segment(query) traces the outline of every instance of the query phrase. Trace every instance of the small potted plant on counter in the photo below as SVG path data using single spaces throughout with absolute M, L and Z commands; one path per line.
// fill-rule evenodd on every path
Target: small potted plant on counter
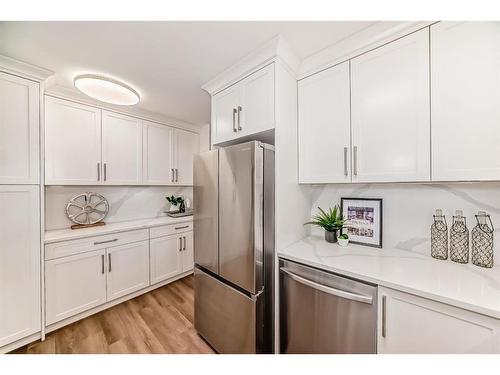
M 343 233 L 345 234 L 341 234 L 338 238 L 338 242 L 339 246 L 343 247 L 347 247 L 349 242 L 349 238 L 347 234 Z
M 173 195 L 169 197 L 167 195 L 166 200 L 170 203 L 170 207 L 169 212 L 185 212 L 185 206 L 183 197 L 176 197 Z M 179 207 L 176 206 L 180 205 L 179 206 Z
M 328 242 L 333 243 L 337 242 L 337 237 L 338 231 L 342 229 L 345 225 L 345 220 L 340 211 L 340 209 L 337 205 L 332 208 L 329 208 L 327 212 L 326 212 L 318 206 L 320 213 L 313 216 L 311 221 L 304 224 L 308 224 L 321 227 L 325 229 L 325 240 Z

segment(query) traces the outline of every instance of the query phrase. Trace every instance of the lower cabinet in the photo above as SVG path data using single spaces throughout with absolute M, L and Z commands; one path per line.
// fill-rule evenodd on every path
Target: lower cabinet
M 108 266 L 107 271 L 107 300 L 109 301 L 131 293 L 149 286 L 149 248 L 148 240 L 136 243 L 128 244 L 107 249 Z
M 45 261 L 46 291 L 46 324 L 49 325 L 118 298 L 149 286 L 149 241 L 142 241 L 78 254 Z
M 99 250 L 51 260 L 45 262 L 46 296 L 46 324 L 48 325 L 64 319 L 97 306 L 106 302 L 106 265 L 105 257 L 106 249 Z
M 183 272 L 193 269 L 194 264 L 193 243 L 193 231 L 184 233 L 156 238 L 150 240 L 150 258 L 151 280 L 151 284 L 160 282 Z
M 500 320 L 427 299 L 385 288 L 379 286 L 379 302 L 378 353 L 392 354 L 399 353 L 427 354 L 492 353 L 500 353 Z

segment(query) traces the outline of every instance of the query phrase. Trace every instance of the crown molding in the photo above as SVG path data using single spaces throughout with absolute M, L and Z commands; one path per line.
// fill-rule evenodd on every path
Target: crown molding
M 21 61 L 14 59 L 4 55 L 0 55 L 0 70 L 7 73 L 23 77 L 32 80 L 39 82 L 43 82 L 52 75 L 55 73 L 50 70 L 31 64 Z
M 377 22 L 370 26 L 327 48 L 304 59 L 301 64 L 298 76 L 299 80 L 313 74 L 350 59 L 382 45 L 426 27 L 437 22 L 435 21 L 394 21 L 392 22 Z
M 288 44 L 280 34 L 273 38 L 246 56 L 237 63 L 222 72 L 208 82 L 203 85 L 202 89 L 212 95 L 235 83 L 243 78 L 269 64 L 273 62 L 278 61 L 284 65 L 289 70 L 295 74 L 298 72 L 300 65 L 300 60 L 291 49 Z
M 171 127 L 194 132 L 199 133 L 201 128 L 202 127 L 179 119 L 169 117 L 158 113 L 137 108 L 128 107 L 127 110 L 120 106 L 104 103 L 86 96 L 75 89 L 59 85 L 54 85 L 45 88 L 45 93 L 46 95 L 62 99 L 68 100 L 82 104 L 91 106 L 140 119 L 157 123 Z

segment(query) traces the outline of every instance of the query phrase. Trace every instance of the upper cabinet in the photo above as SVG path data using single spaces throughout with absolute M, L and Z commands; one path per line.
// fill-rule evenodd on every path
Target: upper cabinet
M 441 22 L 431 26 L 431 61 L 432 151 L 432 179 L 438 181 L 483 180 L 500 180 L 500 159 L 498 155 L 500 142 L 500 22 Z
M 51 97 L 45 97 L 45 184 L 50 185 L 94 185 L 101 183 L 101 109 Z
M 274 64 L 270 64 L 248 76 L 240 81 L 214 95 L 212 99 L 212 135 L 214 144 L 220 143 L 268 130 L 273 129 L 275 121 L 275 113 L 274 93 L 275 89 L 274 70 Z
M 111 185 L 131 185 L 140 184 L 142 180 L 142 120 L 133 117 L 122 115 L 106 111 L 102 111 L 102 167 L 103 183 Z
M 430 151 L 429 64 L 429 29 L 424 29 L 357 57 L 351 60 L 351 77 L 352 155 L 353 181 L 361 182 L 430 181 Z
M 299 183 L 326 183 L 351 182 L 350 151 L 350 99 L 349 76 L 349 62 L 345 62 L 321 72 L 298 82 L 298 109 L 299 153 Z
M 39 83 L 0 72 L 0 184 L 39 184 Z
M 192 132 L 173 128 L 134 117 L 103 110 L 97 108 L 47 96 L 45 100 L 45 184 L 54 185 L 192 185 L 192 166 L 194 154 L 199 153 L 199 134 Z

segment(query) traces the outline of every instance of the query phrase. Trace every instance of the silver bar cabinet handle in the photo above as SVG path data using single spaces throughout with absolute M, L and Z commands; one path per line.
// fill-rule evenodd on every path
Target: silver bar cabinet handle
M 346 147 L 344 147 L 344 175 L 347 176 L 348 176 L 348 172 L 347 159 L 348 148 Z
M 114 239 L 102 241 L 94 242 L 94 245 L 96 245 L 108 243 L 114 242 L 118 241 L 118 238 L 116 238 Z
M 302 284 L 323 292 L 332 295 L 346 299 L 369 304 L 372 304 L 373 300 L 372 296 L 367 296 L 353 293 L 330 287 L 317 283 L 297 275 L 286 268 L 279 269 L 286 274 L 292 279 Z
M 179 237 L 179 251 L 182 251 L 182 237 Z
M 233 122 L 233 132 L 237 132 L 235 117 L 237 112 L 236 108 L 233 108 L 232 120 Z
M 104 181 L 108 180 L 107 179 L 107 163 L 104 163 L 104 174 L 103 172 L 104 176 Z
M 105 257 L 103 253 L 101 256 L 101 273 L 104 274 L 105 272 L 104 259 Z
M 357 175 L 358 172 L 357 167 L 357 146 L 354 146 L 353 151 L 353 174 L 356 175 Z
M 186 248 L 186 238 L 187 237 L 183 236 L 184 241 L 184 245 L 183 249 L 185 252 Z
M 187 226 L 175 227 L 173 228 L 176 230 L 184 229 L 189 227 L 189 225 L 185 225 Z
M 240 106 L 238 106 L 237 112 L 238 118 L 237 116 L 238 130 L 241 131 L 242 129 L 240 118 L 242 116 L 240 116 L 242 109 L 242 107 Z
M 108 253 L 108 272 L 111 272 L 112 270 L 111 255 L 111 253 Z
M 175 172 L 176 170 L 175 177 L 176 175 L 175 179 L 175 182 L 178 182 L 178 170 L 176 167 Z
M 98 162 L 97 165 L 97 181 L 100 181 L 101 177 L 100 179 L 100 162 Z
M 382 328 L 381 326 L 382 333 L 382 337 L 386 338 L 386 296 L 382 296 Z
M 171 171 L 172 171 L 171 182 L 174 182 L 174 178 L 175 174 L 174 168 L 172 168 Z

